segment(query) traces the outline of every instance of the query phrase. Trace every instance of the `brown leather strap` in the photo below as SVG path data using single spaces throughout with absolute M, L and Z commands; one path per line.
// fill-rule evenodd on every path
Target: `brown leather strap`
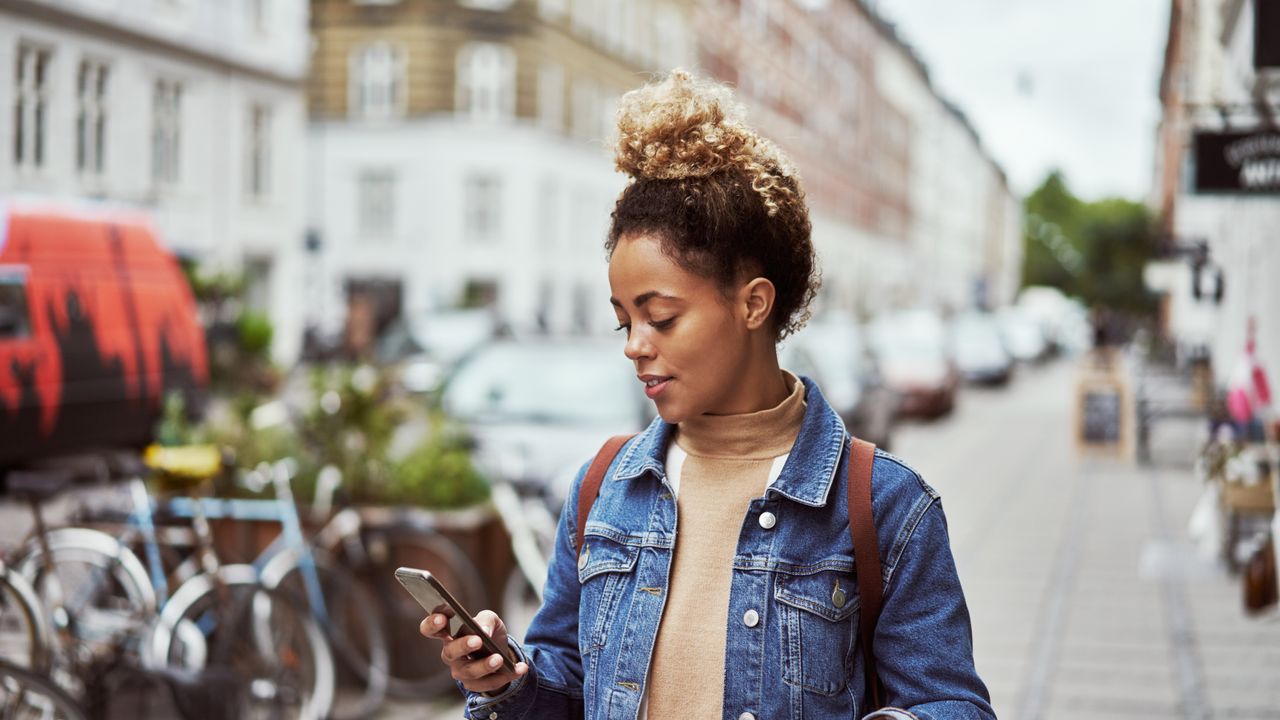
M 861 603 L 859 635 L 867 682 L 867 712 L 883 708 L 883 689 L 880 683 L 872 645 L 882 602 L 882 575 L 876 530 L 872 507 L 872 473 L 876 448 L 873 444 L 853 438 L 848 470 L 848 516 L 854 551 L 858 588 Z
M 598 452 L 588 469 L 580 488 L 578 506 L 575 547 L 579 555 L 584 545 L 585 527 L 590 510 L 598 494 L 606 472 L 623 445 L 635 435 L 618 435 L 609 439 Z

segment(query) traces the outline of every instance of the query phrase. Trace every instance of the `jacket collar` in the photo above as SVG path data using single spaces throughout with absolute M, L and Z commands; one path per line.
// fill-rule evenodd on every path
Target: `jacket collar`
M 798 436 L 778 478 L 765 492 L 781 495 L 801 504 L 817 507 L 824 506 L 839 466 L 841 455 L 847 445 L 847 434 L 842 420 L 826 401 L 815 383 L 807 377 L 799 376 L 805 387 L 806 410 Z M 659 478 L 665 476 L 665 456 L 675 427 L 658 417 L 626 447 L 612 478 L 616 481 L 634 480 L 648 472 Z

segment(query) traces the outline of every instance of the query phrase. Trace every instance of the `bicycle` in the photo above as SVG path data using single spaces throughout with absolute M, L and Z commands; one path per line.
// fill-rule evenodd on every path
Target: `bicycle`
M 85 720 L 85 715 L 75 700 L 46 677 L 28 668 L 21 667 L 0 657 L 0 716 L 8 720 Z
M 252 566 L 221 564 L 216 555 L 208 522 L 197 502 L 192 519 L 201 571 L 187 580 L 159 606 L 156 591 L 168 584 L 161 571 L 150 575 L 126 544 L 102 532 L 81 528 L 64 528 L 46 532 L 37 515 L 37 537 L 18 568 L 56 613 L 67 586 L 75 589 L 74 597 L 94 603 L 78 602 L 63 608 L 69 642 L 63 643 L 66 664 L 83 670 L 102 656 L 137 651 L 143 666 L 157 670 L 174 667 L 195 674 L 213 667 L 225 667 L 244 682 L 251 710 L 278 713 L 287 708 L 301 718 L 325 718 L 333 702 L 333 659 L 325 636 L 311 616 L 294 610 L 294 601 L 279 590 L 262 586 Z M 192 491 L 207 484 L 222 469 L 216 450 L 205 449 L 201 462 L 157 466 L 154 470 L 171 492 Z M 140 479 L 131 485 L 136 502 L 150 508 L 150 500 Z M 154 525 L 142 521 L 140 530 L 149 548 L 157 547 Z M 73 569 L 80 564 L 88 570 L 79 578 Z M 147 638 L 136 647 L 135 638 Z

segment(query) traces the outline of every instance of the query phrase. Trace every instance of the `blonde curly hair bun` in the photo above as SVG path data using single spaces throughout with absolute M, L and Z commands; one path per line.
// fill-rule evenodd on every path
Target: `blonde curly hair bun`
M 728 87 L 713 81 L 696 77 L 684 70 L 675 70 L 668 77 L 629 92 L 621 98 L 618 111 L 618 140 L 615 153 L 616 168 L 636 180 L 676 180 L 705 177 L 727 171 L 739 171 L 749 178 L 751 186 L 761 197 L 770 217 L 800 189 L 794 167 L 775 145 L 744 124 L 745 112 Z

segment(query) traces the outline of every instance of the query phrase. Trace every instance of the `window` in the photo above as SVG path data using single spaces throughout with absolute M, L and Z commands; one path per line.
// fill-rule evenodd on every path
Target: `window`
M 510 7 L 514 2 L 514 0 L 458 0 L 462 6 L 477 9 L 495 11 L 504 10 Z
M 249 16 L 248 21 L 254 32 L 258 34 L 265 34 L 269 31 L 270 10 L 271 0 L 248 0 L 247 7 Z
M 353 54 L 351 64 L 349 99 L 351 115 L 358 118 L 371 119 L 385 119 L 403 115 L 407 104 L 404 53 L 387 42 L 377 42 L 357 49 Z
M 157 80 L 154 87 L 153 98 L 152 159 L 152 178 L 158 184 L 176 184 L 179 178 L 181 86 L 175 82 L 167 80 Z
M 500 226 L 500 181 L 496 176 L 482 174 L 469 176 L 465 185 L 464 212 L 465 237 L 467 241 L 483 243 L 498 241 Z
M 270 194 L 270 174 L 272 113 L 266 105 L 255 104 L 250 109 L 248 118 L 246 180 L 249 195 L 256 198 L 263 198 Z
M 30 337 L 31 332 L 28 308 L 26 298 L 26 273 L 0 272 L 0 341 Z
M 460 50 L 457 59 L 457 83 L 455 105 L 458 111 L 478 120 L 496 120 L 513 116 L 515 109 L 515 90 L 516 68 L 514 52 L 508 47 L 493 43 L 470 43 Z
M 76 157 L 76 169 L 84 175 L 102 175 L 104 168 L 106 119 L 107 110 L 106 95 L 108 68 L 104 63 L 84 59 L 80 64 L 77 76 Z
M 43 168 L 46 163 L 46 141 L 48 113 L 50 51 L 26 45 L 19 45 L 16 66 L 16 92 L 14 111 L 14 164 L 20 168 Z
M 538 79 L 538 121 L 540 126 L 549 131 L 558 132 L 563 130 L 564 124 L 565 92 L 565 72 L 562 66 L 555 64 L 545 64 L 540 69 Z
M 560 193 L 554 177 L 545 177 L 539 186 L 538 209 L 538 245 L 547 251 L 557 246 L 560 232 Z
M 538 0 L 538 10 L 540 15 L 543 19 L 553 21 L 561 19 L 565 13 L 568 0 Z
M 394 230 L 394 202 L 395 176 L 390 170 L 367 170 L 361 173 L 358 183 L 358 220 L 360 232 L 367 235 L 390 235 Z
M 599 113 L 597 99 L 598 94 L 594 83 L 585 79 L 577 79 L 574 84 L 572 96 L 572 113 L 573 131 L 576 137 L 587 139 L 597 139 Z

